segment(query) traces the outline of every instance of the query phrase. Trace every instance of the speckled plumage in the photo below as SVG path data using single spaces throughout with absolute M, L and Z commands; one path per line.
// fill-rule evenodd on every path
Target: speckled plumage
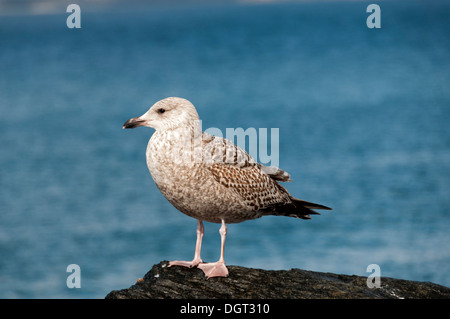
M 253 162 L 241 163 L 218 163 L 213 160 L 198 162 L 190 160 L 181 161 L 174 166 L 173 153 L 187 152 L 191 150 L 179 150 L 178 147 L 185 148 L 185 144 L 170 143 L 171 133 L 156 132 L 149 141 L 147 152 L 147 163 L 151 174 L 156 184 L 164 196 L 180 211 L 194 218 L 210 222 L 220 223 L 222 219 L 227 223 L 234 223 L 261 217 L 264 212 L 260 210 L 276 203 L 289 203 L 289 195 L 276 185 L 275 181 L 262 171 L 259 164 Z M 216 137 L 209 142 L 210 136 L 204 133 L 198 138 L 208 141 L 202 143 L 217 143 L 219 148 L 225 139 Z
M 311 214 L 318 214 L 311 209 L 329 209 L 328 207 L 293 198 L 278 182 L 285 182 L 291 180 L 287 172 L 275 167 L 266 167 L 256 162 L 250 155 L 227 139 L 210 135 L 199 129 L 199 119 L 196 109 L 189 101 L 179 98 L 167 98 L 156 103 L 142 116 L 131 119 L 124 124 L 124 128 L 133 128 L 137 126 L 148 126 L 156 129 L 147 146 L 146 159 L 150 173 L 160 191 L 174 207 L 183 213 L 198 220 L 199 224 L 198 233 L 203 235 L 202 221 L 222 223 L 221 234 L 223 243 L 226 232 L 225 223 L 237 223 L 267 215 L 281 215 L 309 219 Z M 200 253 L 201 237 L 197 238 L 199 245 L 196 249 L 196 256 L 193 262 L 174 262 L 174 264 L 191 266 L 201 264 Z M 223 268 L 214 275 L 215 269 L 212 276 L 218 276 L 226 274 Z M 206 274 L 211 273 L 210 268 Z M 221 260 L 223 255 L 223 246 Z

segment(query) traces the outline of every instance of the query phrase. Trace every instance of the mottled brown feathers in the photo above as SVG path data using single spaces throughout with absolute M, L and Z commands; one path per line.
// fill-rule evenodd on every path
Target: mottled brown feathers
M 242 168 L 227 164 L 213 164 L 209 169 L 216 181 L 223 185 L 231 191 L 236 193 L 240 196 L 247 206 L 251 207 L 256 211 L 276 204 L 285 203 L 289 203 L 290 201 L 288 193 L 280 191 L 280 190 L 276 182 L 270 176 L 263 173 L 257 165 L 248 165 Z

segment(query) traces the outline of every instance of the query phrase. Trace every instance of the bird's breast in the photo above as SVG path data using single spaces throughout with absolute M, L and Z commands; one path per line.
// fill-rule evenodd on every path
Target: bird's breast
M 218 222 L 223 218 L 228 222 L 238 222 L 247 219 L 260 217 L 255 215 L 252 207 L 248 207 L 235 191 L 226 187 L 217 181 L 211 172 L 209 164 L 202 161 L 196 161 L 192 148 L 188 147 L 189 142 L 184 143 L 179 140 L 167 138 L 163 135 L 153 135 L 149 142 L 146 154 L 148 167 L 154 181 L 161 192 L 172 205 L 182 212 L 192 217 L 207 221 Z
M 157 131 L 149 141 L 146 153 L 146 160 L 149 171 L 158 187 L 167 187 L 176 183 L 180 183 L 191 174 L 189 172 L 193 169 L 192 150 L 190 139 L 182 135 L 175 132 L 168 133 L 166 132 L 161 133 Z

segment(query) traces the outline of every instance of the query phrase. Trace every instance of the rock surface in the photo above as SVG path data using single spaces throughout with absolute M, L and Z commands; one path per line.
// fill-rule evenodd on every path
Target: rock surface
M 167 267 L 168 261 L 163 261 L 156 265 L 141 279 L 129 288 L 110 292 L 105 299 L 198 299 L 285 299 L 365 299 L 369 298 L 382 299 L 421 299 L 450 298 L 450 288 L 427 282 L 420 282 L 381 277 L 381 288 L 367 288 L 367 277 L 343 275 L 308 271 L 298 269 L 284 270 L 267 270 L 247 268 L 238 266 L 228 266 L 229 272 L 229 278 L 214 278 L 206 279 L 202 271 L 196 268 L 191 269 L 177 266 Z

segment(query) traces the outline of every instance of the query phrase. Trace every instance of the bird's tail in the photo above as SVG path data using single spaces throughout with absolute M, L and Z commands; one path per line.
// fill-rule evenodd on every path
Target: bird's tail
M 280 205 L 273 207 L 271 212 L 267 214 L 281 216 L 286 216 L 304 219 L 311 219 L 310 215 L 318 215 L 320 214 L 313 210 L 314 209 L 332 210 L 332 208 L 322 205 L 302 200 L 291 197 L 291 203 L 287 204 Z

